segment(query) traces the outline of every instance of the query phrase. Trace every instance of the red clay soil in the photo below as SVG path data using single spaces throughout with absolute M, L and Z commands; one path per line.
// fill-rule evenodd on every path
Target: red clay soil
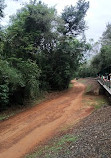
M 74 83 L 74 87 L 69 90 L 61 95 L 57 97 L 54 99 L 46 101 L 38 105 L 7 120 L 0 123 L 0 158 L 18 158 L 22 157 L 37 145 L 41 142 L 42 142 L 54 135 L 60 130 L 60 128 L 73 124 L 87 116 L 91 113 L 93 109 L 90 107 L 85 107 L 82 103 L 82 99 L 85 88 L 83 84 L 72 81 Z

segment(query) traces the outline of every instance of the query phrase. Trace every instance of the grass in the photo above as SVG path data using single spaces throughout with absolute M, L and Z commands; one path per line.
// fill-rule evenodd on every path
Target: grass
M 13 113 L 9 115 L 5 114 L 0 114 L 0 121 L 5 120 L 14 115 L 14 113 Z
M 65 151 L 65 154 L 68 158 L 68 154 L 70 154 L 70 150 L 68 150 L 68 146 L 71 145 L 73 145 L 73 142 L 76 142 L 78 139 L 79 138 L 74 135 L 70 134 L 68 134 L 61 136 L 62 137 L 52 139 L 51 141 L 46 144 L 48 145 L 40 146 L 40 147 L 35 149 L 35 153 L 34 151 L 33 153 L 26 156 L 26 158 L 53 158 L 58 157 L 58 155 L 64 151 Z M 83 102 L 84 106 L 93 106 L 95 110 L 100 108 L 102 106 L 108 103 L 106 98 L 102 96 L 88 95 L 84 95 L 84 97 Z M 92 91 L 95 90 L 94 84 L 93 84 L 89 82 L 85 79 L 81 79 L 76 82 L 78 82 L 82 83 L 86 85 L 86 89 L 85 93 L 91 94 L 89 93 L 87 93 Z M 64 127 L 64 129 L 62 129 L 63 132 L 64 130 L 66 134 L 68 128 L 66 125 L 66 127 Z M 70 83 L 69 86 L 69 88 L 73 87 L 73 84 Z
M 101 97 L 103 98 L 97 98 L 96 100 L 96 104 L 94 105 L 95 109 L 99 109 L 100 108 L 104 105 L 108 103 L 106 99 L 107 98 Z
M 92 88 L 92 84 L 91 86 L 90 84 L 86 86 L 85 94 L 86 93 L 87 93 L 91 92 Z
M 86 84 L 87 80 L 84 78 L 85 79 L 80 79 L 76 81 L 84 84 Z
M 11 110 L 11 111 L 7 109 L 8 110 L 4 110 L 6 111 L 0 113 L 0 121 L 2 121 L 8 119 L 16 114 L 17 114 L 17 110 L 15 111 Z
M 89 78 L 91 79 L 85 78 L 81 79 L 79 79 L 78 82 L 83 83 L 86 87 L 86 88 L 85 92 L 88 93 L 94 90 L 96 90 L 97 86 L 96 88 L 97 83 L 94 78 Z M 99 88 L 99 87 L 98 86 L 98 88 Z
M 73 87 L 73 83 L 70 83 L 69 86 L 69 88 L 72 88 Z
M 73 142 L 77 140 L 77 137 L 74 136 L 70 134 L 66 134 L 68 135 L 65 135 L 59 139 L 57 143 L 56 144 L 57 146 L 61 146 L 68 142 Z
M 87 83 L 89 82 L 85 79 L 80 79 L 79 82 L 85 84 L 86 85 L 85 94 L 89 93 L 89 91 L 90 93 L 93 88 L 93 85 L 91 83 Z
M 107 101 L 106 97 L 100 95 L 95 93 L 98 89 L 99 91 L 99 86 L 97 85 L 96 87 L 95 84 L 96 82 L 95 81 L 91 81 L 86 79 L 80 79 L 79 82 L 85 84 L 86 88 L 85 91 L 84 95 L 85 93 L 83 101 L 84 106 L 93 106 L 95 110 L 101 108 L 101 106 L 106 105 L 104 104 L 108 104 L 108 99 Z
M 25 110 L 37 105 L 44 101 L 46 99 L 45 94 L 45 93 L 38 98 L 39 99 L 25 101 L 24 105 L 20 106 L 22 105 L 14 105 L 16 106 L 12 105 L 14 106 L 8 108 L 0 113 L 0 121 L 2 121 L 8 119 L 13 116 L 23 111 L 25 111 Z
M 64 135 L 59 138 L 55 138 L 53 139 L 49 142 L 47 143 L 49 144 L 42 147 L 39 147 L 38 150 L 33 153 L 26 156 L 26 158 L 39 158 L 37 157 L 49 158 L 50 156 L 53 157 L 50 155 L 54 155 L 53 156 L 58 153 L 62 150 L 63 150 L 65 145 L 68 143 L 68 144 L 72 142 L 75 142 L 77 139 L 78 138 L 71 134 L 68 134 Z M 67 152 L 66 150 L 65 152 Z
M 102 96 L 87 96 L 83 101 L 84 106 L 93 106 L 95 110 L 96 110 L 107 104 L 108 104 L 108 102 L 106 98 Z

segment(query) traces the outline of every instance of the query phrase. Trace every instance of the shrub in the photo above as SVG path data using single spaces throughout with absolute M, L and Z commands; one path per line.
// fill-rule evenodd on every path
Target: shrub
M 24 85 L 21 74 L 14 68 L 10 67 L 9 63 L 8 62 L 4 60 L 0 60 L 0 103 L 3 109 L 4 108 L 5 108 L 6 105 L 9 104 L 9 99 L 10 95 L 15 91 L 13 90 L 16 90 L 18 86 L 22 86 Z
M 33 98 L 37 96 L 39 92 L 39 80 L 40 74 L 41 72 L 36 63 L 31 61 L 32 60 L 24 61 L 23 60 L 19 58 L 20 59 L 14 58 L 10 58 L 10 64 L 14 66 L 12 67 L 14 67 L 21 73 L 24 86 L 25 90 L 25 96 L 29 98 Z

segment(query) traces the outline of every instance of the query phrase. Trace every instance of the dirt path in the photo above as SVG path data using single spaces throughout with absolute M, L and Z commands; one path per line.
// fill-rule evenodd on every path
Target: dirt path
M 72 81 L 75 82 L 75 83 L 73 88 L 63 94 L 63 95 L 59 96 L 52 100 L 44 102 L 43 103 L 17 115 L 14 117 L 6 121 L 0 123 L 0 158 L 19 158 L 23 156 L 30 151 L 33 147 L 46 139 L 51 137 L 54 134 L 62 127 L 72 124 L 76 123 L 79 120 L 89 115 L 93 109 L 91 107 L 87 107 L 83 106 L 82 102 L 82 98 L 84 91 L 85 87 L 83 84 Z

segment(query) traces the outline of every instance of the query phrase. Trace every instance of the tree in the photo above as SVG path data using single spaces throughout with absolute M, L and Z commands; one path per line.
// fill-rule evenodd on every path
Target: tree
M 5 7 L 4 0 L 1 0 L 0 3 L 0 19 L 3 18 L 4 15 L 3 10 Z
M 80 76 L 84 75 L 84 76 L 88 75 L 87 76 L 97 75 L 97 73 L 105 71 L 103 70 L 106 69 L 108 71 L 109 71 L 108 68 L 111 64 L 111 24 L 109 24 L 106 26 L 106 30 L 103 33 L 102 37 L 101 38 L 101 45 L 100 47 L 100 42 L 98 42 L 92 45 L 92 47 L 91 52 L 92 50 L 95 54 L 92 58 L 89 65 L 85 64 L 81 67 L 79 72 Z M 108 73 L 110 72 L 106 72 Z
M 1 104 L 0 109 L 3 108 L 5 108 L 8 103 L 9 105 L 10 95 L 13 94 L 14 90 L 18 89 L 16 88 L 23 85 L 24 84 L 22 78 L 22 77 L 19 71 L 18 72 L 15 68 L 11 67 L 10 67 L 9 63 L 5 60 L 1 60 L 0 58 L 0 106 Z
M 35 56 L 35 55 L 39 50 L 40 49 L 45 49 L 45 48 L 49 49 L 51 44 L 49 43 L 53 43 L 54 40 L 52 40 L 53 39 L 52 26 L 52 22 L 54 19 L 55 13 L 55 9 L 51 8 L 49 8 L 44 4 L 40 4 L 38 3 L 34 5 L 30 4 L 29 4 L 22 8 L 16 15 L 17 16 L 12 16 L 10 23 L 10 25 L 7 30 L 7 38 L 5 46 L 6 48 L 5 53 L 6 51 L 7 56 L 10 56 L 10 52 L 11 54 L 12 52 L 13 56 L 27 58 L 25 59 L 31 58 L 32 60 Z M 10 48 L 8 49 L 7 50 L 7 45 Z M 51 39 L 50 38 L 48 37 L 51 37 Z
M 33 99 L 38 96 L 40 92 L 39 85 L 40 70 L 37 65 L 37 64 L 29 60 L 27 61 L 23 61 L 22 59 L 12 58 L 11 58 L 7 60 L 9 61 L 4 60 L 0 60 L 0 101 L 2 108 L 3 108 L 11 103 L 17 104 L 15 103 L 23 104 L 25 98 L 26 99 L 34 98 Z
M 110 45 L 111 43 L 111 24 L 109 22 L 106 26 L 106 30 L 103 32 L 101 40 L 102 41 L 102 45 Z
M 79 34 L 83 33 L 86 28 L 86 26 L 84 18 L 89 7 L 89 2 L 87 2 L 84 0 L 80 0 L 78 1 L 76 6 L 72 6 L 72 4 L 70 7 L 66 7 L 63 12 L 62 15 L 62 19 L 64 20 L 65 24 L 64 34 L 72 34 L 74 36 L 81 35 Z
M 83 52 L 87 49 L 85 43 L 81 42 L 78 40 L 72 37 L 61 37 L 55 50 L 49 53 L 47 52 L 43 52 L 37 55 L 37 63 L 41 70 L 42 70 L 41 79 L 42 83 L 46 83 L 42 85 L 43 90 L 46 86 L 47 85 L 49 89 L 54 90 L 62 90 L 68 88 L 69 83 L 73 75 L 77 69 L 83 56 Z
M 2 60 L 1 58 L 0 63 L 0 94 L 1 104 L 8 104 L 14 102 L 21 104 L 23 104 L 24 99 L 34 98 L 39 94 L 41 90 L 63 90 L 67 88 L 71 79 L 81 62 L 84 55 L 84 52 L 88 49 L 88 45 L 86 45 L 85 41 L 76 39 L 76 35 L 82 33 L 85 28 L 85 23 L 84 18 L 88 7 L 88 3 L 83 0 L 81 0 L 77 3 L 76 7 L 72 7 L 71 14 L 65 17 L 69 23 L 70 28 L 66 30 L 66 22 L 62 16 L 57 16 L 55 8 L 50 8 L 45 4 L 40 2 L 36 2 L 36 0 L 31 0 L 31 2 L 18 11 L 17 14 L 11 17 L 9 25 L 5 30 L 2 37 L 2 43 L 0 43 L 1 48 L 0 48 Z M 70 24 L 70 21 L 71 16 L 73 20 Z
M 101 40 L 101 48 L 99 54 L 98 54 L 93 58 L 92 62 L 92 66 L 95 67 L 96 67 L 97 71 L 98 72 L 104 70 L 105 68 L 110 66 L 111 64 L 111 24 L 108 24 L 106 27 L 106 29 L 103 33 Z
M 36 63 L 30 60 L 24 61 L 21 59 L 14 58 L 10 58 L 9 61 L 10 65 L 11 65 L 15 68 L 16 68 L 17 71 L 20 72 L 20 73 L 22 77 L 22 81 L 23 85 L 22 83 L 21 87 L 24 87 L 24 97 L 29 98 L 33 98 L 37 97 L 40 91 L 38 90 L 40 90 L 39 87 L 39 80 L 40 74 L 41 72 Z

